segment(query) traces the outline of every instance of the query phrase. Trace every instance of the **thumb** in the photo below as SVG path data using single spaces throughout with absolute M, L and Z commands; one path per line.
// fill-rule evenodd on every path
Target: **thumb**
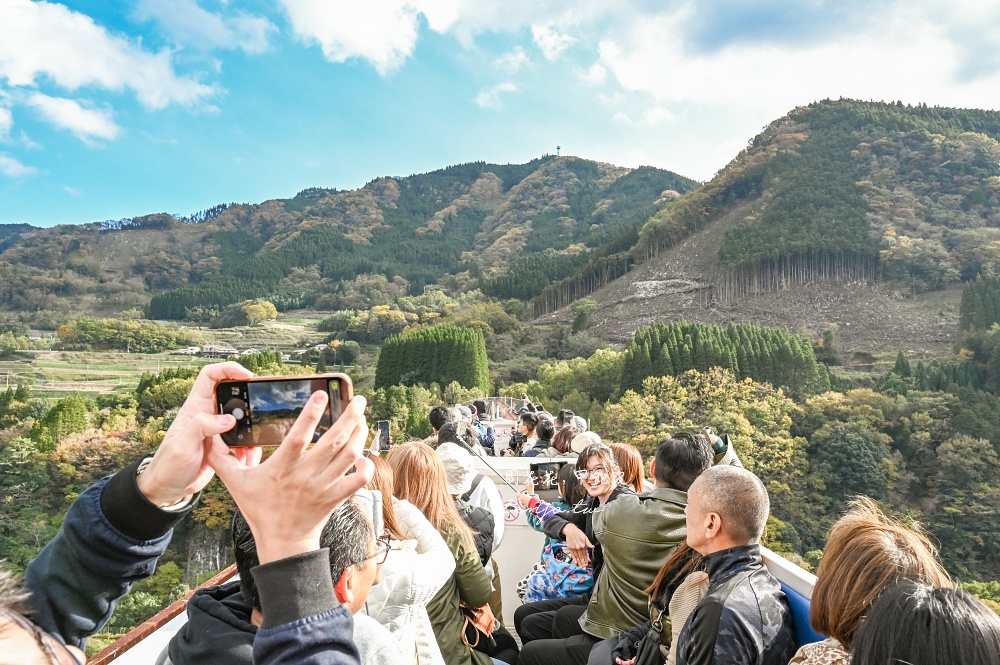
M 235 418 L 231 414 L 217 415 L 205 413 L 199 413 L 193 418 L 188 426 L 188 432 L 185 436 L 189 436 L 193 439 L 206 439 L 230 430 L 235 426 L 236 422 Z
M 247 467 L 230 454 L 230 448 L 219 439 L 214 437 L 208 440 L 208 449 L 206 457 L 207 464 L 213 469 L 223 483 L 228 488 L 240 472 Z
M 589 548 L 595 548 L 595 547 L 592 542 L 588 539 L 586 539 L 586 546 Z

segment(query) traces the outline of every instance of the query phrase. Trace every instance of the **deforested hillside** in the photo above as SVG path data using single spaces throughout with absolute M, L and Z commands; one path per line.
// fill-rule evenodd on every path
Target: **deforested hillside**
M 846 336 L 890 341 L 914 340 L 945 347 L 954 337 L 960 283 L 981 274 L 997 274 L 1000 260 L 1000 112 L 920 107 L 843 100 L 822 102 L 798 109 L 772 123 L 715 178 L 653 216 L 642 228 L 628 258 L 640 264 L 626 277 L 593 295 L 603 305 L 590 317 L 598 329 L 621 338 L 643 323 L 680 316 L 714 322 L 745 321 L 809 328 L 834 325 Z M 567 282 L 553 285 L 532 303 L 536 314 L 543 315 L 595 290 Z

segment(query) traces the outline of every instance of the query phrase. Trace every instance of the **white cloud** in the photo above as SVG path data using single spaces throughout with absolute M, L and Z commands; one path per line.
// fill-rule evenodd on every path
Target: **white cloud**
M 619 124 L 638 127 L 652 127 L 675 122 L 677 118 L 673 112 L 666 108 L 661 106 L 654 106 L 641 113 L 637 119 L 625 112 L 621 111 L 614 113 L 612 117 L 612 122 Z
M 8 109 L 0 106 L 0 140 L 4 140 L 8 137 L 13 124 L 13 113 Z
M 572 37 L 558 32 L 550 25 L 536 26 L 532 27 L 532 34 L 534 42 L 542 52 L 543 56 L 550 62 L 558 59 L 566 49 L 570 47 L 576 40 Z
M 476 104 L 482 108 L 495 109 L 501 108 L 501 94 L 506 93 L 510 93 L 518 91 L 518 86 L 512 82 L 505 82 L 479 92 L 475 100 Z
M 495 62 L 498 67 L 511 73 L 515 73 L 526 66 L 530 64 L 530 60 L 523 48 L 518 46 L 511 51 L 500 56 Z
M 423 15 L 430 28 L 437 32 L 446 32 L 458 18 L 459 0 L 369 0 L 363 3 L 352 0 L 281 0 L 296 35 L 308 43 L 314 42 L 319 45 L 326 59 L 332 62 L 343 62 L 352 58 L 361 58 L 370 62 L 382 76 L 387 75 L 399 67 L 413 52 L 418 36 L 419 16 Z
M 80 189 L 69 186 L 64 185 L 62 188 L 65 192 L 75 197 L 80 197 L 84 193 Z
M 21 131 L 18 138 L 18 142 L 25 148 L 33 150 L 43 148 L 40 144 L 34 141 L 23 131 Z
M 643 123 L 647 126 L 653 126 L 675 122 L 677 119 L 673 112 L 666 108 L 661 106 L 658 106 L 647 109 L 643 115 Z
M 624 94 L 619 89 L 610 94 L 602 93 L 598 94 L 597 98 L 601 103 L 612 106 L 619 106 L 625 103 L 626 99 Z
M 30 166 L 26 166 L 14 159 L 4 155 L 0 155 L 0 173 L 12 178 L 16 178 L 30 176 L 34 175 L 38 173 L 38 169 Z
M 3 0 L 0 4 L 0 80 L 6 79 L 7 86 L 34 87 L 44 78 L 69 91 L 92 86 L 118 91 L 132 89 L 142 104 L 153 109 L 160 109 L 172 103 L 195 105 L 214 93 L 215 88 L 178 74 L 174 71 L 169 50 L 153 53 L 142 48 L 141 44 L 110 33 L 87 16 L 57 4 L 27 0 Z
M 600 63 L 596 63 L 585 71 L 581 73 L 580 78 L 583 82 L 589 85 L 600 85 L 606 80 L 607 70 Z
M 961 48 L 941 27 L 919 17 L 899 12 L 884 17 L 865 32 L 846 33 L 805 45 L 791 44 L 734 44 L 709 53 L 690 52 L 683 40 L 683 13 L 667 14 L 635 21 L 626 29 L 601 41 L 599 48 L 600 59 L 625 90 L 649 93 L 661 101 L 719 106 L 734 105 L 778 116 L 799 105 L 823 98 L 851 97 L 860 99 L 895 100 L 996 108 L 998 73 L 974 81 L 962 82 L 955 77 L 962 66 Z
M 110 111 L 86 108 L 76 101 L 71 99 L 51 97 L 40 93 L 33 93 L 26 102 L 37 109 L 47 121 L 59 128 L 68 130 L 85 143 L 93 144 L 94 139 L 114 140 L 119 134 L 121 129 L 112 120 Z
M 156 21 L 180 45 L 205 51 L 217 48 L 230 49 L 240 49 L 249 54 L 260 54 L 268 49 L 268 35 L 278 29 L 265 18 L 240 11 L 230 16 L 210 12 L 199 6 L 195 0 L 140 0 L 134 15 L 139 21 Z

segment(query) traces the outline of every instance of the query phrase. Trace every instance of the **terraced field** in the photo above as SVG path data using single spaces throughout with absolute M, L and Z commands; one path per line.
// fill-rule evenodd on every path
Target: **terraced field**
M 133 390 L 143 372 L 155 372 L 171 367 L 199 367 L 210 361 L 176 354 L 157 354 L 153 355 L 106 352 L 29 351 L 19 354 L 17 358 L 0 360 L 0 388 L 26 380 L 30 382 L 33 394 L 42 397 L 58 398 L 77 392 L 96 393 L 123 392 Z
M 60 398 L 76 392 L 91 394 L 133 391 L 143 372 L 155 372 L 174 367 L 201 367 L 212 360 L 169 352 L 157 354 L 142 354 L 119 352 L 91 352 L 35 350 L 20 352 L 13 357 L 0 360 L 0 392 L 10 385 L 26 380 L 31 383 L 33 395 L 49 398 Z M 197 333 L 202 345 L 208 344 L 230 346 L 243 350 L 250 348 L 263 349 L 276 348 L 286 352 L 322 341 L 326 334 L 316 332 L 317 325 L 325 313 L 306 310 L 257 326 L 213 330 L 204 328 Z

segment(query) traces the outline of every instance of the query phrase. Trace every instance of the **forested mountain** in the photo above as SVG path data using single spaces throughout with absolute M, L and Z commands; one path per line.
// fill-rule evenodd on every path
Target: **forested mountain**
M 251 298 L 267 298 L 281 310 L 310 305 L 332 308 L 345 283 L 360 275 L 377 274 L 404 282 L 413 295 L 448 275 L 460 275 L 464 281 L 481 277 L 491 295 L 514 298 L 514 290 L 500 278 L 521 266 L 546 265 L 542 279 L 516 288 L 519 297 L 532 298 L 553 280 L 567 277 L 624 235 L 635 237 L 639 226 L 697 183 L 670 172 L 652 168 L 628 169 L 576 158 L 546 156 L 521 165 L 464 164 L 406 178 L 382 177 L 355 191 L 309 188 L 290 199 L 219 206 L 184 219 L 162 214 L 97 224 L 36 229 L 10 225 L 0 232 L 0 243 L 10 244 L 0 255 L 0 306 L 8 310 L 84 310 L 110 313 L 132 308 L 145 309 L 151 318 L 205 318 L 227 306 Z
M 833 276 L 902 279 L 918 291 L 973 277 L 983 269 L 995 271 L 1000 259 L 1000 151 L 1000 112 L 907 106 L 842 100 L 826 101 L 803 107 L 770 124 L 716 178 L 686 200 L 684 206 L 661 211 L 643 227 L 636 255 L 650 256 L 744 200 L 753 204 L 727 232 L 719 251 L 721 298 L 764 290 L 788 282 Z
M 550 313 L 591 292 L 601 306 L 590 317 L 597 330 L 623 340 L 641 325 L 679 317 L 713 323 L 748 322 L 815 329 L 840 324 L 842 333 L 868 332 L 868 338 L 894 342 L 919 339 L 943 347 L 956 341 L 953 311 L 958 310 L 958 285 L 979 275 L 995 276 L 1000 265 L 1000 112 L 840 100 L 829 100 L 798 108 L 769 124 L 735 159 L 708 182 L 652 216 L 639 231 L 636 243 L 618 259 L 635 263 L 626 278 L 607 286 L 570 279 L 550 286 L 533 303 L 536 316 Z M 921 296 L 954 286 L 948 299 Z M 933 304 L 930 318 L 921 298 Z

